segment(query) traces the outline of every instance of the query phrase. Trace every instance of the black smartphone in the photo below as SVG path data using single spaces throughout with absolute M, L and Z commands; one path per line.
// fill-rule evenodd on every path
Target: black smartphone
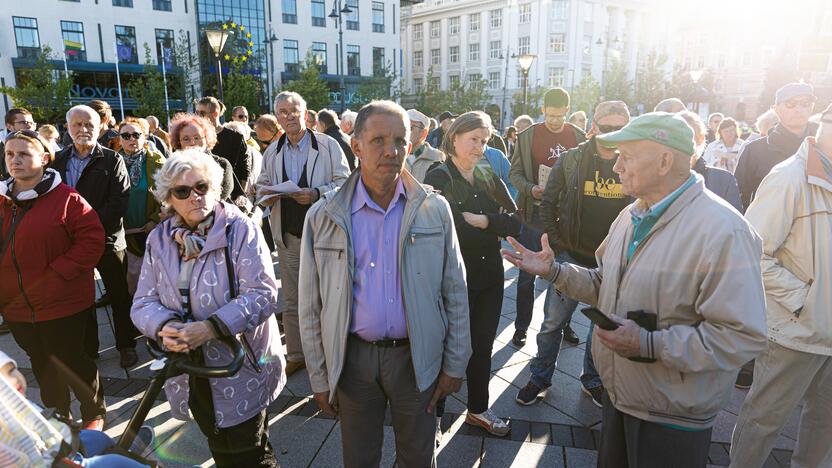
M 614 321 L 602 312 L 596 308 L 590 307 L 585 308 L 580 311 L 594 323 L 594 324 L 602 329 L 611 331 L 617 329 L 620 325 Z

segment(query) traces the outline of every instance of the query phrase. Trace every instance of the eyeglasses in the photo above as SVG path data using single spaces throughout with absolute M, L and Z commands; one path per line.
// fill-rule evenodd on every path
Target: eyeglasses
M 280 111 L 278 112 L 278 116 L 285 119 L 289 118 L 291 116 L 295 118 L 297 118 L 301 115 L 301 111 L 294 111 L 290 112 L 283 110 L 285 111 Z
M 209 187 L 208 183 L 204 181 L 201 181 L 192 186 L 180 185 L 182 186 L 176 186 L 171 189 L 170 192 L 176 199 L 181 200 L 187 200 L 190 196 L 192 191 L 199 196 L 203 196 L 207 194 Z
M 130 133 L 128 132 L 124 132 L 126 133 L 121 133 L 119 134 L 122 139 L 127 140 L 133 139 L 138 140 L 143 136 L 143 134 L 136 132 Z
M 200 143 L 205 140 L 202 136 L 198 136 L 190 137 L 186 136 L 180 138 L 180 142 L 185 144 L 188 145 L 192 143 L 196 143 L 196 144 Z
M 413 129 L 419 130 L 423 130 L 426 128 L 423 126 L 424 125 L 411 123 L 410 128 Z
M 244 120 L 248 120 L 248 116 L 244 114 L 237 115 L 238 119 Z
M 25 125 L 31 128 L 34 128 L 36 125 L 37 124 L 33 121 L 24 120 L 22 121 L 16 121 L 12 123 L 15 125 Z
M 611 133 L 612 132 L 617 131 L 623 128 L 623 126 L 613 125 L 601 125 L 596 123 L 598 129 L 601 134 Z
M 803 108 L 809 108 L 814 104 L 814 100 L 799 100 L 793 101 L 789 100 L 791 101 L 787 101 L 783 104 L 785 108 L 789 109 L 793 109 L 798 107 Z

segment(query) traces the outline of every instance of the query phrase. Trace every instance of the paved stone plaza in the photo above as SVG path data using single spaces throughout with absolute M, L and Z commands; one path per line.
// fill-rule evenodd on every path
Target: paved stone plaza
M 528 365 L 536 350 L 535 333 L 543 318 L 543 285 L 538 281 L 537 299 L 528 344 L 519 350 L 509 343 L 514 331 L 516 269 L 506 264 L 505 299 L 492 361 L 491 398 L 492 408 L 498 416 L 511 418 L 512 431 L 506 438 L 497 438 L 464 424 L 466 387 L 448 400 L 442 427 L 445 431 L 438 454 L 439 467 L 595 467 L 602 413 L 581 390 L 578 378 L 581 373 L 588 319 L 576 312 L 571 325 L 582 342 L 575 347 L 564 342 L 553 384 L 541 403 L 527 407 L 519 405 L 514 400 L 517 391 L 528 381 Z M 281 466 L 289 468 L 302 467 L 337 467 L 341 464 L 339 423 L 316 410 L 305 370 L 291 376 L 280 398 L 271 406 L 270 423 L 271 441 Z M 150 359 L 143 345 L 139 346 L 140 362 L 136 368 L 126 371 L 119 367 L 108 309 L 98 309 L 102 353 L 98 362 L 109 412 L 106 423 L 106 432 L 115 438 L 121 434 L 148 381 Z M 161 394 L 146 422 L 155 428 L 157 438 L 153 456 L 166 467 L 214 466 L 205 440 L 194 422 L 186 423 L 170 418 L 167 402 Z M 712 466 L 728 465 L 728 444 L 745 392 L 735 389 L 728 407 L 719 415 L 713 433 L 710 458 Z M 765 467 L 786 467 L 795 443 L 799 412 L 794 412 Z M 28 360 L 9 334 L 0 337 L 0 348 L 16 359 L 29 380 L 29 396 L 36 402 L 38 393 Z M 392 428 L 387 420 L 382 467 L 392 467 L 395 458 Z

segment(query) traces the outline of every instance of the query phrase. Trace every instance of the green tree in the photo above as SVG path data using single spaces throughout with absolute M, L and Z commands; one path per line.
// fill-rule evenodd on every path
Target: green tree
M 668 97 L 675 97 L 680 99 L 686 103 L 691 102 L 696 92 L 697 88 L 696 84 L 691 77 L 689 71 L 685 71 L 681 66 L 675 66 L 668 88 L 667 93 Z
M 416 106 L 417 109 L 429 116 L 435 116 L 447 109 L 449 103 L 447 102 L 449 95 L 441 90 L 439 77 L 434 77 L 433 68 L 430 67 L 425 78 L 424 88 L 417 93 Z
M 145 59 L 144 74 L 138 75 L 127 83 L 130 91 L 130 97 L 136 100 L 137 104 L 134 114 L 142 117 L 152 115 L 158 116 L 162 122 L 166 120 L 162 117 L 166 115 L 165 104 L 165 84 L 160 70 L 160 66 L 155 64 L 152 56 L 151 49 L 147 43 L 144 43 L 145 55 Z
M 320 76 L 320 72 L 314 55 L 310 52 L 308 52 L 305 61 L 302 63 L 298 79 L 290 81 L 285 85 L 284 89 L 288 91 L 293 91 L 299 93 L 306 100 L 308 108 L 316 110 L 325 108 L 329 106 L 330 102 L 329 88 L 327 84 Z
M 536 119 L 542 115 L 541 110 L 543 98 L 544 94 L 548 91 L 548 87 L 539 86 L 535 87 L 530 87 L 528 91 L 528 100 L 527 109 L 523 109 L 523 103 L 524 91 L 522 88 L 515 92 L 512 97 L 513 101 L 511 105 L 512 113 L 515 117 L 526 114 L 535 119 Z
M 622 100 L 632 107 L 633 84 L 627 77 L 628 74 L 627 65 L 618 58 L 612 57 L 609 61 L 607 68 L 604 72 L 604 77 L 602 89 L 602 100 Z
M 572 90 L 570 97 L 572 111 L 584 110 L 590 117 L 594 111 L 595 107 L 599 101 L 600 93 L 600 84 L 590 74 L 586 74 L 582 78 L 581 82 L 576 86 Z
M 653 109 L 655 105 L 667 96 L 669 84 L 665 76 L 664 66 L 667 64 L 667 56 L 663 54 L 658 54 L 654 51 L 651 51 L 643 62 L 639 67 L 636 80 L 634 87 L 635 95 L 635 102 L 644 106 L 645 111 L 649 111 Z
M 71 107 L 70 92 L 72 85 L 72 79 L 66 77 L 64 73 L 55 69 L 52 60 L 60 59 L 48 46 L 44 46 L 36 58 L 33 67 L 29 69 L 23 69 L 18 72 L 15 87 L 6 86 L 0 87 L 0 91 L 11 98 L 15 106 L 25 107 L 31 111 L 36 122 L 53 124 L 64 121 L 66 111 Z
M 796 55 L 791 56 L 784 50 L 777 55 L 766 70 L 763 85 L 763 89 L 758 100 L 758 106 L 757 111 L 759 115 L 769 109 L 774 103 L 775 93 L 779 88 L 788 83 L 797 81 L 800 77 Z
M 401 93 L 399 87 L 394 85 L 396 76 L 392 70 L 392 66 L 389 61 L 382 69 L 374 70 L 374 77 L 363 79 L 352 99 L 351 104 L 359 108 L 373 100 L 377 100 L 381 99 L 388 100 L 395 100 L 400 97 Z
M 225 118 L 228 122 L 231 118 L 231 111 L 234 106 L 244 106 L 250 110 L 259 109 L 260 103 L 260 96 L 262 88 L 262 81 L 254 75 L 240 62 L 236 62 L 231 64 L 223 83 L 224 102 L 226 106 Z

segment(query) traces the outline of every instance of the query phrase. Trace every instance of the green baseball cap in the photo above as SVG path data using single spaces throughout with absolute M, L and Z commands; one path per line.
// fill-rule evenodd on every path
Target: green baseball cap
M 693 131 L 683 118 L 675 114 L 664 112 L 651 112 L 632 119 L 625 127 L 620 130 L 606 134 L 600 135 L 596 138 L 605 146 L 616 146 L 619 142 L 647 140 L 661 144 L 691 155 L 695 153 L 694 136 Z

